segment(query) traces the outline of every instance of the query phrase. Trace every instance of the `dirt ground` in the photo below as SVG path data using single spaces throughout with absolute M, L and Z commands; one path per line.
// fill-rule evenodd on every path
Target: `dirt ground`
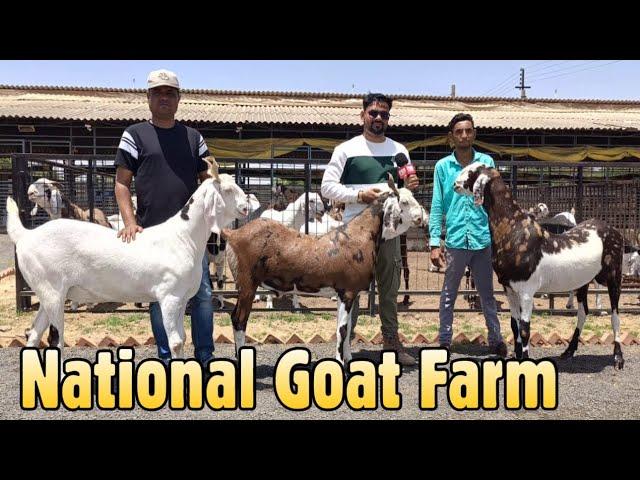
M 65 340 L 72 345 L 81 336 L 98 341 L 106 335 L 110 335 L 121 341 L 130 336 L 143 341 L 152 335 L 146 307 L 133 313 L 126 313 L 119 310 L 136 308 L 131 304 L 118 304 L 116 311 L 104 312 L 114 304 L 97 306 L 93 311 L 88 311 L 86 306 L 81 306 L 78 312 L 66 312 L 65 317 Z M 260 342 L 270 333 L 285 341 L 294 333 L 306 341 L 318 334 L 327 340 L 336 332 L 335 310 L 318 312 L 252 312 L 246 333 Z M 16 313 L 15 304 L 15 275 L 0 280 L 0 345 L 7 345 L 14 336 L 22 336 L 35 317 L 35 311 Z M 418 332 L 431 340 L 437 335 L 439 321 L 437 312 L 412 312 L 400 303 L 399 308 L 399 320 L 400 332 L 411 340 Z M 441 290 L 443 274 L 429 272 L 427 268 L 427 252 L 409 252 L 409 267 L 411 271 L 409 290 Z M 532 332 L 538 332 L 546 338 L 555 331 L 563 338 L 570 337 L 575 329 L 576 317 L 569 315 L 549 315 L 542 312 L 534 313 L 532 320 Z M 463 332 L 469 339 L 481 334 L 487 336 L 482 312 L 459 312 L 455 314 L 454 335 Z M 611 332 L 610 314 L 601 315 L 595 309 L 595 295 L 589 295 L 589 306 L 592 311 L 587 320 L 582 338 L 588 338 L 595 334 L 600 337 Z M 355 332 L 370 340 L 379 332 L 379 319 L 368 315 L 366 295 L 360 299 L 361 312 Z M 621 331 L 640 338 L 640 314 L 621 314 Z M 217 312 L 215 316 L 215 336 L 222 334 L 228 338 L 233 339 L 229 312 Z M 410 299 L 409 309 L 430 308 L 437 310 L 439 299 L 438 295 L 424 296 L 413 295 Z M 335 303 L 328 299 L 301 297 L 300 301 L 302 308 L 335 308 Z M 619 308 L 639 308 L 637 295 L 622 295 Z M 509 312 L 499 314 L 504 337 L 511 336 Z M 509 309 L 501 287 L 495 280 L 496 297 L 502 308 Z M 276 307 L 290 308 L 292 302 L 287 297 L 273 300 Z M 539 298 L 535 300 L 535 309 L 549 308 L 549 299 Z M 465 309 L 470 307 L 463 297 L 459 294 L 455 309 Z M 555 299 L 555 309 L 564 310 L 567 297 Z M 235 298 L 227 298 L 224 309 L 231 311 Z M 608 295 L 603 294 L 603 308 L 609 308 Z M 233 290 L 235 285 L 228 280 L 224 289 Z M 265 302 L 254 303 L 254 308 L 265 308 Z M 191 320 L 186 315 L 185 324 L 189 330 Z M 463 277 L 461 289 L 466 285 Z M 37 304 L 37 298 L 33 296 L 33 303 Z

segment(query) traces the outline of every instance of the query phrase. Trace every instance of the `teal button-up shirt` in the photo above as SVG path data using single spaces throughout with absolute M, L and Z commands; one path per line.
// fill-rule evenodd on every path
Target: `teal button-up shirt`
M 454 192 L 453 188 L 455 180 L 463 168 L 453 154 L 439 160 L 436 164 L 434 172 L 433 192 L 429 222 L 430 246 L 440 246 L 440 240 L 442 228 L 442 216 L 445 215 L 446 221 L 446 233 L 445 244 L 446 248 L 477 250 L 483 249 L 491 244 L 491 239 L 487 214 L 483 206 L 475 207 L 473 196 L 460 195 Z M 473 162 L 481 162 L 495 169 L 494 161 L 490 156 L 473 150 L 474 157 Z

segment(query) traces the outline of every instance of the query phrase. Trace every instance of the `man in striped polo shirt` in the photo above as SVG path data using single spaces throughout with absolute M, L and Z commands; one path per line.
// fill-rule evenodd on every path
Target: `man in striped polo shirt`
M 377 198 L 386 184 L 389 172 L 398 183 L 397 168 L 394 158 L 396 154 L 403 153 L 409 159 L 408 150 L 399 143 L 384 136 L 389 122 L 392 99 L 382 94 L 372 93 L 363 98 L 363 109 L 360 114 L 363 122 L 363 134 L 341 144 L 336 147 L 323 177 L 321 192 L 324 197 L 347 204 L 342 218 L 346 224 Z M 407 366 L 415 365 L 416 361 L 404 348 L 398 337 L 397 298 L 400 285 L 401 262 L 399 237 L 380 243 L 376 265 L 376 278 L 379 294 L 379 307 L 384 350 L 396 350 L 400 364 Z M 411 175 L 405 181 L 405 187 L 413 191 L 418 185 L 417 175 Z M 352 322 L 352 335 L 355 327 L 359 310 L 357 300 L 353 303 Z
M 143 229 L 162 223 L 180 211 L 198 187 L 198 180 L 203 181 L 208 178 L 207 165 L 202 159 L 210 154 L 199 131 L 174 120 L 180 98 L 179 82 L 175 73 L 165 70 L 157 70 L 149 74 L 147 86 L 147 96 L 152 119 L 129 126 L 122 135 L 115 161 L 117 167 L 116 174 L 115 194 L 125 226 L 117 233 L 123 242 L 135 241 L 136 234 L 142 233 Z M 205 366 L 213 356 L 213 310 L 208 258 L 206 251 L 202 261 L 203 273 L 199 289 L 191 301 L 191 324 L 195 358 Z M 153 301 L 150 305 L 151 323 L 160 358 L 167 361 L 172 358 L 159 304 Z M 134 175 L 137 198 L 137 210 L 134 215 L 131 201 L 130 186 Z

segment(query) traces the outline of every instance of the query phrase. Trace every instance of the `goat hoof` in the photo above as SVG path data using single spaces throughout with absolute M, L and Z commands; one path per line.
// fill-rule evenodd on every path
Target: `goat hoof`
M 408 306 L 409 304 L 410 297 L 407 295 L 405 296 L 404 297 L 404 298 L 402 302 L 403 305 Z
M 623 369 L 624 365 L 624 360 L 622 356 L 616 355 L 614 357 L 614 369 L 621 370 Z
M 575 353 L 575 350 L 572 350 L 568 349 L 564 351 L 560 356 L 561 359 L 569 359 L 573 357 Z

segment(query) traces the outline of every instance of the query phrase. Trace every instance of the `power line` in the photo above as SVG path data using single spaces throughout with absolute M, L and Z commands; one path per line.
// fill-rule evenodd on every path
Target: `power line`
M 495 96 L 499 96 L 504 95 L 512 91 L 513 88 L 511 84 L 507 84 L 495 93 Z
M 543 67 L 529 69 L 529 73 L 531 74 L 537 72 L 542 72 L 549 69 L 558 67 L 559 66 L 567 63 L 570 61 L 551 61 L 552 65 L 547 65 Z
M 500 88 L 502 85 L 506 83 L 511 81 L 511 79 L 517 74 L 513 74 L 508 77 L 508 78 L 501 82 L 497 85 L 489 90 L 485 93 L 482 95 L 486 96 L 493 91 Z
M 485 96 L 489 95 L 491 92 L 493 96 L 500 96 L 505 94 L 511 91 L 511 87 L 510 82 L 517 74 L 511 74 L 508 78 L 501 82 L 491 89 L 484 93 Z M 535 63 L 530 71 L 544 72 L 545 70 L 552 69 L 561 65 L 568 63 L 570 61 L 562 61 L 548 60 Z M 544 64 L 548 64 L 551 63 L 550 65 L 541 66 Z M 533 68 L 533 67 L 538 66 L 538 68 Z
M 542 73 L 537 73 L 539 74 L 534 75 L 530 78 L 531 80 L 536 79 L 547 76 L 547 75 L 552 74 L 563 71 L 570 70 L 589 64 L 591 64 L 597 62 L 597 60 L 591 60 L 593 61 L 589 61 L 580 63 L 562 68 L 560 68 Z
M 621 60 L 616 60 L 618 61 L 614 61 L 603 64 L 585 68 L 579 70 L 553 76 L 537 79 L 537 81 L 541 81 L 550 79 L 560 77 L 577 73 L 588 70 L 591 70 L 603 67 L 609 65 L 621 62 Z

